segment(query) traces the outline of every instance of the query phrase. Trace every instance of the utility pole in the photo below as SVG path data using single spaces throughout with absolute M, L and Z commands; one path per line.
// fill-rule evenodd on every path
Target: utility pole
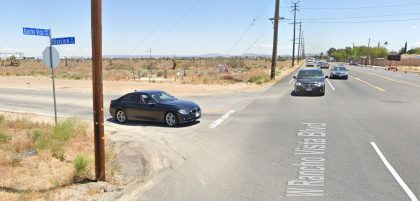
M 149 79 L 149 82 L 151 82 L 152 67 L 152 63 L 151 61 L 152 57 L 151 54 L 152 56 L 152 49 L 151 48 L 147 51 L 145 52 L 149 52 L 149 59 L 151 63 L 150 64 L 149 67 L 149 77 L 148 75 Z
M 105 152 L 104 145 L 105 147 L 104 134 L 104 124 L 103 101 L 103 93 L 102 70 L 102 0 L 91 0 L 91 18 L 92 40 L 92 78 L 93 94 L 93 98 L 94 138 L 95 160 L 95 177 L 97 181 L 105 181 Z
M 301 34 L 302 36 L 301 22 L 299 22 L 299 33 L 298 48 L 298 60 L 297 58 L 299 64 L 300 61 L 301 46 Z
M 279 18 L 279 14 L 280 0 L 276 0 L 275 7 L 275 12 L 273 20 L 274 20 L 274 30 L 273 43 L 272 62 L 271 69 L 271 73 L 270 77 L 272 81 L 273 80 L 275 79 L 277 57 L 277 53 L 278 35 L 278 30 Z
M 365 64 L 365 66 L 367 66 L 369 58 L 370 50 L 370 43 L 371 39 L 369 37 L 368 45 L 367 54 Z
M 294 67 L 295 57 L 295 43 L 296 35 L 295 37 L 296 31 L 296 12 L 298 11 L 297 6 L 298 8 L 297 4 L 300 2 L 295 2 L 292 4 L 294 4 L 292 12 L 294 12 L 294 20 L 293 24 L 294 28 L 293 35 L 293 45 L 292 60 L 292 67 Z

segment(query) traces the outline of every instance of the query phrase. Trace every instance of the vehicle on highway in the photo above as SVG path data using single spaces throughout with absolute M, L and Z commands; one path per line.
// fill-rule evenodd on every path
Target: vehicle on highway
M 181 124 L 195 121 L 201 117 L 201 109 L 197 103 L 185 100 L 179 100 L 173 96 L 163 91 L 155 90 L 142 90 L 129 93 L 115 100 L 111 100 L 109 110 L 112 117 L 120 123 L 123 123 L 129 120 L 135 120 L 159 122 L 166 123 L 166 125 L 172 127 Z
M 348 69 L 346 67 L 342 66 L 335 66 L 331 69 L 329 78 L 332 79 L 337 78 L 344 79 L 348 79 Z
M 309 67 L 315 67 L 315 65 L 314 60 L 310 59 L 308 61 L 307 59 L 306 66 Z
M 325 95 L 325 78 L 328 78 L 328 76 L 325 76 L 322 70 L 317 68 L 302 68 L 297 74 L 297 75 L 292 77 L 297 80 L 296 81 L 294 87 L 294 94 L 298 95 L 309 94 L 317 94 L 322 96 Z
M 318 64 L 321 69 L 329 69 L 329 63 L 324 61 L 320 61 Z

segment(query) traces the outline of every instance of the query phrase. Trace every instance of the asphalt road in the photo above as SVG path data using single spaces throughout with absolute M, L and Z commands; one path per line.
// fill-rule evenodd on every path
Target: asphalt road
M 180 164 L 165 171 L 144 185 L 127 189 L 118 199 L 125 200 L 148 200 L 152 201 L 165 200 L 175 201 L 212 200 L 270 200 L 315 201 L 319 200 L 334 201 L 392 201 L 415 200 L 420 196 L 420 161 L 418 157 L 420 150 L 420 123 L 420 75 L 410 74 L 360 67 L 350 67 L 350 78 L 346 80 L 331 80 L 326 84 L 326 96 L 292 96 L 293 83 L 290 76 L 264 92 L 247 94 L 233 94 L 224 101 L 225 96 L 201 97 L 190 97 L 194 100 L 217 111 L 205 116 L 200 124 L 191 126 L 193 130 L 190 135 L 175 139 L 171 143 L 171 149 L 184 159 Z M 40 113 L 50 108 L 48 91 L 32 92 L 0 88 L 0 107 Z M 58 94 L 58 97 L 64 97 L 59 108 L 67 108 L 66 104 L 74 107 L 61 113 L 79 116 L 91 116 L 87 104 L 92 102 L 86 94 Z M 106 96 L 105 104 L 115 95 Z M 39 104 L 27 104 L 34 101 Z
M 367 69 L 359 67 L 351 67 L 349 80 L 329 80 L 333 88 L 327 84 L 326 96 L 322 97 L 301 97 L 291 96 L 293 85 L 286 79 L 272 87 L 257 98 L 243 110 L 234 113 L 213 130 L 203 131 L 201 143 L 189 145 L 195 147 L 178 146 L 177 150 L 186 158 L 185 162 L 177 168 L 152 181 L 142 190 L 138 189 L 126 194 L 122 199 L 133 200 L 288 200 L 304 201 L 306 200 L 383 201 L 417 200 L 416 196 L 420 196 L 420 179 L 419 175 L 420 163 L 417 156 L 420 152 L 419 144 L 420 94 L 420 75 L 388 72 L 381 69 Z

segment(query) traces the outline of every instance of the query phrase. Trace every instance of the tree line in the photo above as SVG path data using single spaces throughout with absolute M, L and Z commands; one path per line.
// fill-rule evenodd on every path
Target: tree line
M 337 48 L 331 47 L 327 52 L 328 56 L 333 57 L 335 60 L 340 61 L 345 61 L 347 62 L 351 60 L 359 60 L 369 58 L 369 60 L 373 59 L 374 58 L 387 58 L 388 54 L 420 54 L 420 48 L 415 48 L 408 50 L 406 42 L 405 46 L 400 49 L 399 52 L 389 52 L 385 46 L 389 44 L 386 41 L 382 47 L 379 43 L 377 47 L 360 46 L 348 47 L 336 49 Z

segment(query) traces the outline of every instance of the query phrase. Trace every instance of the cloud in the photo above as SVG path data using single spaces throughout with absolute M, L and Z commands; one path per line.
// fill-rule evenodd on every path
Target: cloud
M 419 41 L 414 44 L 419 45 L 420 45 L 420 41 Z
M 411 29 L 417 29 L 417 26 L 411 26 Z

